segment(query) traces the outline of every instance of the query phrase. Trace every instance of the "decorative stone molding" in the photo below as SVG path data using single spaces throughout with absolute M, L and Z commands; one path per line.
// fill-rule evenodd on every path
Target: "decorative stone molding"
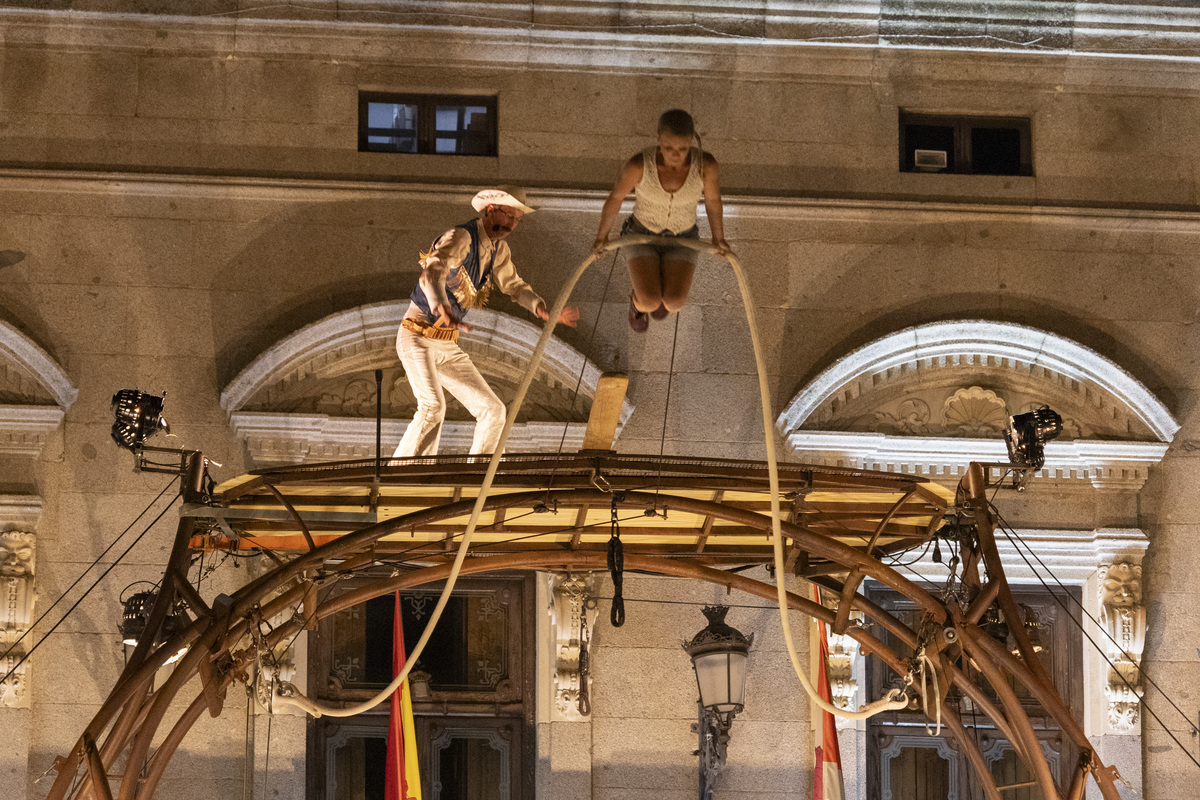
M 371 370 L 383 369 L 383 455 L 389 457 L 415 410 L 415 400 L 395 354 L 395 335 L 407 303 L 382 303 L 340 312 L 303 328 L 275 344 L 244 369 L 224 390 L 220 400 L 258 465 L 375 457 L 376 385 Z M 588 408 L 601 375 L 600 369 L 560 340 L 550 340 L 508 447 L 511 452 L 557 450 L 566 426 L 566 446 L 577 450 L 582 444 Z M 472 311 L 472 328 L 459 342 L 501 399 L 507 401 L 519 385 L 542 330 L 538 325 L 485 309 Z M 475 422 L 454 419 L 453 406 L 442 437 L 442 452 L 468 452 Z M 619 431 L 633 411 L 626 399 L 620 417 Z M 572 398 L 578 383 L 580 397 Z
M 27 654 L 30 644 L 28 640 L 17 643 L 29 630 L 32 624 L 36 599 L 35 574 L 35 534 L 27 531 L 10 530 L 0 533 L 0 653 L 8 653 L 0 658 L 0 678 L 12 671 L 12 676 L 0 684 L 0 707 L 28 707 L 28 663 L 17 665 Z
M 785 437 L 797 460 L 812 464 L 908 473 L 946 481 L 958 481 L 969 462 L 1008 462 L 1004 440 L 967 439 L 924 436 L 890 436 L 885 434 L 850 431 L 841 432 L 796 430 Z M 1046 464 L 1037 474 L 1039 478 L 1062 481 L 1086 482 L 1098 490 L 1113 491 L 1138 491 L 1147 479 L 1149 469 L 1161 461 L 1170 446 L 1163 442 L 1078 441 L 1050 441 L 1045 445 Z
M 926 325 L 889 335 L 842 358 L 797 394 L 776 422 L 798 460 L 816 464 L 911 473 L 952 482 L 958 480 L 969 461 L 1008 462 L 1002 435 L 1009 416 L 1049 403 L 1064 419 L 1063 435 L 1045 445 L 1046 463 L 1038 476 L 1066 484 L 1077 483 L 1104 491 L 1138 492 L 1151 467 L 1160 462 L 1179 427 L 1164 405 L 1133 377 L 1093 351 L 1055 335 L 1016 325 L 975 320 Z
M 585 652 L 591 634 L 585 636 L 584 626 L 593 631 L 598 612 L 597 593 L 598 580 L 594 574 L 579 575 L 568 573 L 557 573 L 550 576 L 550 605 L 549 609 L 551 646 L 555 661 L 552 702 L 552 718 L 556 721 L 576 721 L 588 719 L 591 715 L 580 712 L 580 692 L 585 682 L 590 691 L 591 675 L 580 675 L 581 656 L 588 657 Z
M 18 330 L 0 320 L 0 455 L 38 457 L 49 437 L 57 428 L 78 392 L 71 384 L 62 369 L 39 347 Z
M 1117 560 L 1140 560 L 1148 547 L 1149 539 L 1141 529 L 1102 528 L 1090 531 L 1019 529 L 1014 532 L 1022 544 L 1020 550 L 1005 536 L 997 535 L 997 547 L 1005 568 L 1006 578 L 1014 585 L 1041 585 L 1040 579 L 1054 585 L 1054 579 L 1066 585 L 1083 586 L 1096 572 L 1098 564 L 1112 563 Z M 945 581 L 947 573 L 945 564 L 937 564 L 927 555 L 904 569 L 906 575 L 937 583 Z M 1037 569 L 1036 575 L 1026 559 Z M 1030 555 L 1030 551 L 1037 554 L 1037 560 Z
M 858 643 L 848 634 L 839 635 L 834 633 L 831 626 L 825 626 L 828 654 L 826 664 L 832 703 L 840 708 L 847 710 L 858 710 L 857 695 L 858 683 L 855 676 L 856 659 L 860 659 Z M 862 612 L 850 611 L 851 625 L 861 623 L 864 618 Z
M 24 334 L 7 323 L 0 321 L 0 399 L 10 402 L 33 405 L 57 405 L 64 411 L 70 407 L 78 393 L 61 368 L 49 355 Z
M 37 457 L 44 447 L 49 436 L 57 429 L 65 415 L 64 409 L 57 406 L 25 405 L 0 405 L 0 455 L 32 456 Z
M 39 522 L 42 510 L 42 502 L 40 497 L 32 495 L 12 495 L 0 494 L 0 532 L 36 530 Z
M 1143 692 L 1140 668 L 1145 641 L 1146 627 L 1145 609 L 1142 604 L 1141 565 L 1129 562 L 1117 562 L 1100 567 L 1100 622 L 1104 632 L 1103 643 L 1110 665 L 1105 692 L 1108 703 L 1107 720 L 1112 729 L 1119 734 L 1139 733 L 1139 707 Z
M 375 420 L 344 418 L 316 415 L 252 412 L 235 412 L 229 416 L 234 432 L 244 440 L 255 464 L 261 467 L 304 462 L 319 462 L 375 458 Z M 561 442 L 565 452 L 573 452 L 582 447 L 586 422 L 566 422 L 566 438 L 563 442 L 564 423 L 532 422 L 516 423 L 511 432 L 506 452 L 556 452 Z M 474 423 L 447 421 L 442 429 L 441 448 L 443 452 L 467 452 L 472 442 Z M 409 422 L 385 419 L 381 427 L 383 458 L 390 457 Z
M 918 14 L 920 4 L 863 0 L 790 0 L 786 3 L 746 4 L 714 1 L 679 5 L 640 2 L 626 5 L 615 15 L 611 6 L 587 0 L 562 0 L 549 13 L 533 0 L 494 3 L 482 14 L 478 4 L 457 0 L 399 8 L 387 4 L 343 6 L 335 23 L 308 28 L 314 4 L 250 4 L 234 18 L 185 16 L 172 4 L 158 6 L 126 1 L 103 4 L 110 12 L 73 11 L 69 16 L 40 14 L 24 9 L 6 9 L 0 16 L 13 45 L 67 41 L 90 47 L 118 47 L 150 54 L 177 51 L 180 41 L 195 41 L 188 50 L 274 51 L 335 56 L 359 46 L 365 64 L 410 51 L 411 64 L 433 66 L 449 51 L 465 64 L 519 66 L 527 59 L 554 66 L 600 65 L 614 72 L 649 73 L 662 64 L 651 55 L 661 51 L 678 60 L 690 54 L 689 68 L 703 75 L 721 76 L 719 55 L 743 53 L 748 41 L 774 59 L 799 48 L 827 49 L 832 42 L 849 53 L 918 46 L 1044 53 L 1101 54 L 1124 63 L 1145 57 L 1168 56 L 1180 63 L 1200 56 L 1200 12 L 1186 4 L 1152 0 L 1093 3 L 1049 3 L 1027 0 L 1005 3 L 958 3 L 950 14 L 935 5 Z M 361 24 L 390 21 L 389 15 L 407 14 L 420 36 L 397 25 Z M 513 44 L 518 45 L 525 59 L 512 59 Z M 637 47 L 648 40 L 654 47 Z
M 848 410 L 860 396 L 869 396 L 876 409 L 885 400 L 902 401 L 915 384 L 939 384 L 952 387 L 979 385 L 978 377 L 1006 385 L 1019 394 L 1040 397 L 1053 393 L 1063 416 L 1087 412 L 1091 426 L 1104 427 L 1103 433 L 1124 438 L 1170 442 L 1179 426 L 1165 406 L 1139 381 L 1109 360 L 1090 349 L 1051 333 L 1019 325 L 976 320 L 933 323 L 908 329 L 884 337 L 838 360 L 797 394 L 776 422 L 784 436 L 801 429 L 829 429 L 831 423 L 849 427 Z M 1010 413 L 1025 409 L 1014 406 Z

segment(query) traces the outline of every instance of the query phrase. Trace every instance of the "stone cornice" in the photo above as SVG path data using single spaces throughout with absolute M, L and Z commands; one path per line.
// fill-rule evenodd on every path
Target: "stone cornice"
M 35 495 L 18 495 L 0 494 L 0 531 L 16 531 L 35 532 L 42 513 L 42 501 L 40 497 Z
M 997 531 L 997 546 L 1004 564 L 1005 576 L 1011 583 L 1040 586 L 1043 580 L 1054 589 L 1057 581 L 1067 585 L 1083 585 L 1101 566 L 1118 560 L 1140 563 L 1149 543 L 1148 536 L 1139 529 L 1104 528 L 1093 530 L 1016 530 L 1014 539 L 1020 544 L 1020 548 L 1002 532 Z M 934 563 L 928 553 L 923 559 L 903 570 L 907 576 L 914 577 L 914 573 L 924 579 L 938 583 L 944 582 L 947 576 L 947 565 Z M 1030 554 L 1031 549 L 1037 558 Z
M 326 415 L 247 412 L 233 412 L 230 423 L 236 434 L 246 442 L 247 449 L 257 467 L 291 464 L 363 459 L 375 457 L 375 420 L 331 417 Z M 576 452 L 582 446 L 586 423 L 569 423 L 563 440 L 563 423 L 525 422 L 514 425 L 506 448 L 507 452 L 557 452 L 561 441 L 564 452 Z M 441 440 L 441 452 L 467 452 L 472 442 L 474 423 L 449 421 L 444 424 Z M 383 457 L 388 459 L 410 421 L 384 420 L 382 426 Z
M 787 443 L 798 462 L 908 473 L 954 482 L 959 480 L 970 462 L 1008 463 L 1006 445 L 1000 440 L 940 437 L 898 436 L 873 433 L 796 430 L 786 435 Z M 1149 469 L 1161 461 L 1169 447 L 1166 443 L 1076 440 L 1047 443 L 1045 447 L 1045 467 L 1036 474 L 1041 479 L 1068 482 L 1088 481 L 1095 489 L 1113 491 L 1138 491 L 1146 481 Z
M 819 410 L 842 395 L 859 393 L 858 383 L 893 370 L 912 370 L 927 366 L 944 366 L 975 356 L 995 361 L 1010 368 L 1040 368 L 1085 384 L 1089 384 L 1108 394 L 1143 422 L 1161 440 L 1169 443 L 1180 427 L 1166 407 L 1139 381 L 1099 353 L 1055 334 L 1015 324 L 975 320 L 963 320 L 916 326 L 881 338 L 845 356 L 816 377 L 796 395 L 776 421 L 778 429 L 787 437 L 809 422 Z
M 289 202 L 311 201 L 334 202 L 381 200 L 446 203 L 465 207 L 478 188 L 474 186 L 374 181 L 322 180 L 299 178 L 214 177 L 193 175 L 0 168 L 0 179 L 6 189 L 33 192 L 206 199 Z M 1200 232 L 1200 211 L 1049 205 L 1015 205 L 999 203 L 763 196 L 724 194 L 724 217 L 824 222 L 920 224 L 949 219 L 985 222 L 1012 220 L 1094 228 L 1103 231 Z M 597 214 L 609 190 L 547 188 L 528 187 L 529 197 L 541 212 Z
M 0 405 L 0 454 L 28 456 L 37 457 L 46 443 L 48 437 L 59 427 L 65 413 L 61 407 L 53 406 L 18 405 Z
M 1093 67 L 1119 69 L 1145 62 L 1153 67 L 1167 59 L 1176 66 L 1200 64 L 1200 10 L 1163 3 L 1075 3 L 1072 25 L 1059 27 L 1072 40 L 1066 51 L 1005 35 L 994 19 L 965 20 L 964 29 L 931 36 L 927 19 L 915 29 L 882 14 L 879 3 L 860 0 L 830 4 L 814 0 L 774 3 L 756 15 L 743 4 L 674 5 L 646 3 L 628 4 L 620 15 L 597 3 L 565 0 L 546 10 L 532 2 L 462 4 L 462 13 L 454 13 L 453 3 L 405 2 L 402 9 L 389 4 L 330 3 L 327 8 L 305 4 L 305 19 L 253 18 L 253 7 L 238 14 L 200 16 L 13 9 L 0 10 L 6 46 L 30 45 L 77 50 L 99 49 L 196 55 L 209 53 L 322 56 L 372 63 L 438 64 L 449 56 L 455 63 L 484 65 L 493 70 L 524 68 L 533 63 L 547 68 L 585 68 L 592 72 L 722 74 L 748 67 L 759 73 L 786 72 L 803 80 L 806 70 L 779 61 L 811 52 L 849 65 L 855 80 L 869 80 L 879 54 L 942 54 L 1046 63 L 1063 80 L 1073 80 L 1072 71 L 1062 71 L 1062 57 Z M 263 4 L 274 18 L 287 14 L 287 4 Z M 1196 90 L 1181 79 L 1180 90 Z M 972 6 L 960 5 L 969 18 Z

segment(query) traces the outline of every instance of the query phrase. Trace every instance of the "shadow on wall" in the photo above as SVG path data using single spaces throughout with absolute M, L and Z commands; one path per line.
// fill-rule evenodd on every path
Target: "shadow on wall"
M 780 370 L 791 393 L 848 353 L 886 335 L 920 324 L 959 319 L 978 319 L 1019 324 L 1057 334 L 1097 351 L 1121 366 L 1173 408 L 1177 403 L 1173 388 L 1187 383 L 1188 364 L 1173 364 L 1149 355 L 1155 340 L 1173 336 L 1169 328 L 1140 326 L 1139 338 L 1120 337 L 1119 329 L 1134 330 L 1129 322 L 1187 325 L 1200 299 L 1187 268 L 1151 255 L 1154 232 L 1127 236 L 1097 232 L 1082 225 L 1061 230 L 1026 224 L 981 224 L 977 222 L 914 224 L 898 221 L 891 232 L 863 226 L 862 230 L 798 231 L 791 244 L 784 340 L 807 345 L 782 349 Z
M 994 296 L 964 295 L 937 296 L 934 300 L 916 302 L 889 311 L 854 329 L 834 348 L 823 354 L 792 388 L 792 394 L 812 380 L 825 369 L 850 353 L 883 337 L 914 326 L 937 322 L 977 319 L 1018 324 L 1057 334 L 1097 351 L 1133 375 L 1170 408 L 1177 407 L 1177 398 L 1170 382 L 1158 367 L 1132 350 L 1129 346 L 1083 320 L 1047 303 L 1026 300 L 1016 307 L 997 308 Z M 790 336 L 801 315 L 789 314 L 785 336 Z
M 332 313 L 371 303 L 406 299 L 416 285 L 419 272 L 418 258 L 445 229 L 474 218 L 467 196 L 448 195 L 445 201 L 393 198 L 291 206 L 287 212 L 262 219 L 251 239 L 212 272 L 213 324 L 218 386 L 224 386 L 258 355 L 285 336 Z M 566 276 L 587 254 L 584 246 L 557 233 L 551 220 L 534 219 L 514 235 L 513 252 L 520 273 L 551 305 Z M 585 274 L 571 301 L 575 305 L 601 293 L 607 274 L 596 267 Z M 499 291 L 493 291 L 487 307 L 529 321 L 531 316 Z M 577 329 L 559 328 L 557 336 L 572 346 L 583 350 L 591 321 L 585 317 Z
M 419 273 L 417 257 L 444 228 L 472 217 L 470 206 L 390 198 L 298 205 L 258 222 L 253 237 L 213 272 L 213 328 L 218 386 L 223 386 L 259 354 L 285 336 L 332 313 L 365 304 L 402 299 L 410 294 Z

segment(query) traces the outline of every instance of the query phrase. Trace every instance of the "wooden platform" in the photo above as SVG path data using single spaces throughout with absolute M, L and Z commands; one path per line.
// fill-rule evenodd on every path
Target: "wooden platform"
M 628 455 L 605 451 L 564 455 L 513 455 L 504 458 L 472 544 L 472 552 L 497 554 L 557 550 L 602 550 L 610 536 L 614 502 L 626 552 L 691 558 L 710 563 L 764 563 L 771 560 L 769 493 L 765 462 Z M 297 466 L 247 474 L 217 486 L 218 507 L 192 506 L 184 513 L 221 522 L 192 541 L 194 549 L 300 551 L 387 521 L 397 529 L 374 542 L 375 552 L 425 561 L 453 551 L 471 512 L 488 464 L 488 457 L 444 456 L 382 461 L 377 472 L 375 460 Z M 779 480 L 786 532 L 802 529 L 875 553 L 893 553 L 926 543 L 953 498 L 952 490 L 922 478 L 879 472 L 782 463 Z

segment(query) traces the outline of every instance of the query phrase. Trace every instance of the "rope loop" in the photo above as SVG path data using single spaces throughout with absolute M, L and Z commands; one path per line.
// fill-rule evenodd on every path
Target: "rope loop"
M 587 621 L 587 603 L 583 602 L 580 608 L 580 639 L 578 669 L 579 688 L 578 695 L 578 709 L 580 714 L 585 717 L 590 715 L 591 709 L 589 688 L 590 658 L 589 650 L 590 644 L 590 638 Z
M 625 493 L 620 491 L 612 493 L 611 508 L 611 534 L 607 546 L 607 565 L 609 569 L 613 585 L 613 597 L 610 615 L 610 621 L 613 627 L 622 627 L 625 621 L 625 611 L 623 597 L 624 548 L 620 536 L 620 528 L 617 509 L 618 503 L 625 501 Z

